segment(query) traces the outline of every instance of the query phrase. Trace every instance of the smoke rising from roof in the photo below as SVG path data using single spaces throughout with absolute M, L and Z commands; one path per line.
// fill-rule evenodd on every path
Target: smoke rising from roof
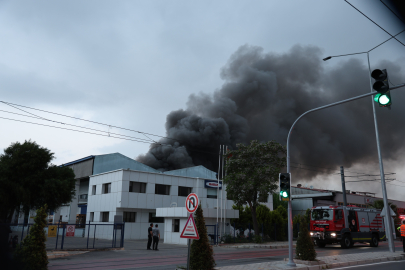
M 324 68 L 323 56 L 320 48 L 313 46 L 304 46 L 296 45 L 284 54 L 266 53 L 259 47 L 244 45 L 235 52 L 221 71 L 221 78 L 225 81 L 220 89 L 211 94 L 200 93 L 191 95 L 187 103 L 187 109 L 172 111 L 167 116 L 166 125 L 167 137 L 160 140 L 163 145 L 152 144 L 148 153 L 139 156 L 136 160 L 162 171 L 202 165 L 216 172 L 218 161 L 218 153 L 220 143 L 233 148 L 239 143 L 246 143 L 254 139 L 261 141 L 275 140 L 285 145 L 288 131 L 298 116 L 310 109 L 369 92 L 369 73 L 366 64 L 357 59 L 347 59 L 331 69 Z M 367 164 L 377 162 L 376 144 L 370 97 L 311 114 L 300 121 L 294 130 L 291 142 L 291 161 L 325 167 L 351 166 L 360 163 Z M 376 107 L 379 121 L 380 137 L 384 158 L 396 158 L 402 149 L 402 139 L 405 133 L 404 108 L 400 103 L 405 97 L 399 90 L 392 93 L 393 102 L 392 110 Z M 378 64 L 378 68 L 386 68 L 391 81 L 397 83 L 405 82 L 404 76 L 400 75 L 401 69 L 400 65 L 392 62 L 385 61 Z M 308 178 L 317 175 L 319 171 L 301 171 L 301 176 Z

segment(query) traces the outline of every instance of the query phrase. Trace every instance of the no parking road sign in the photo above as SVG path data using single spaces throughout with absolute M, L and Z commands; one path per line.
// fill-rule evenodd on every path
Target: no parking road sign
M 188 195 L 186 199 L 186 208 L 188 212 L 193 213 L 195 212 L 198 206 L 198 196 L 194 193 L 192 193 Z

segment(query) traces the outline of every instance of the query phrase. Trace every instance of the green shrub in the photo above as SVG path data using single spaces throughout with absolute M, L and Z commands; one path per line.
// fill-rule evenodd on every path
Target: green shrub
M 300 232 L 297 240 L 296 249 L 296 255 L 297 259 L 312 261 L 314 261 L 315 260 L 317 255 L 314 246 L 314 244 L 309 234 L 308 227 L 307 229 L 308 224 L 305 218 L 301 216 L 300 223 Z
M 47 270 L 48 260 L 46 249 L 46 237 L 44 228 L 45 228 L 47 224 L 46 220 L 47 216 L 46 210 L 47 208 L 47 204 L 36 211 L 36 216 L 34 220 L 35 223 L 31 226 L 29 235 L 25 237 L 22 243 L 22 248 L 18 247 L 15 254 L 17 261 L 21 262 L 24 269 Z
M 213 251 L 212 247 L 209 242 L 208 236 L 202 209 L 200 204 L 195 213 L 195 221 L 200 239 L 198 240 L 192 240 L 191 248 L 190 253 L 190 269 L 213 269 L 216 264 L 213 255 Z
M 254 238 L 254 242 L 257 243 L 262 243 L 262 241 L 263 243 L 262 238 L 260 234 L 255 234 Z

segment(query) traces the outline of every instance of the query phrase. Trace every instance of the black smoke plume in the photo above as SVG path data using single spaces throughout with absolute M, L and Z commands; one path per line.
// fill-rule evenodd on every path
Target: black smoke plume
M 313 46 L 294 46 L 285 54 L 264 53 L 262 48 L 246 45 L 240 47 L 231 57 L 220 73 L 224 83 L 220 89 L 211 94 L 192 94 L 187 103 L 187 109 L 174 111 L 168 114 L 166 123 L 167 137 L 159 141 L 162 145 L 152 144 L 148 153 L 139 156 L 137 160 L 152 167 L 163 171 L 202 165 L 212 170 L 217 171 L 219 145 L 224 144 L 233 149 L 237 143 L 246 143 L 254 139 L 261 141 L 275 140 L 285 146 L 288 131 L 298 116 L 310 109 L 366 93 L 370 91 L 368 67 L 362 61 L 354 59 L 338 62 L 334 68 L 326 69 L 321 50 Z M 368 164 L 378 162 L 377 157 L 371 97 L 310 114 L 302 119 L 294 129 L 291 141 L 291 161 L 323 167 L 351 166 L 355 164 Z M 380 136 L 384 158 L 394 159 L 402 153 L 402 139 L 405 133 L 404 111 L 405 93 L 398 90 L 391 94 L 393 99 L 392 110 L 376 107 L 379 123 Z M 387 68 L 391 81 L 396 83 L 405 82 L 399 63 L 385 61 L 378 64 L 378 68 Z M 302 176 L 307 178 L 314 176 L 320 172 L 306 170 Z

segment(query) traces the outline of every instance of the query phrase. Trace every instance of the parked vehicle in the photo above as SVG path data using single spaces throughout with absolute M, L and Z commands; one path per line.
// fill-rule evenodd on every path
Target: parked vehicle
M 363 243 L 368 242 L 373 247 L 377 247 L 380 241 L 382 241 L 386 239 L 384 222 L 381 216 L 381 210 L 375 209 L 365 209 L 350 205 L 346 207 L 342 206 L 330 206 L 314 207 L 311 209 L 310 230 L 310 235 L 318 247 L 325 247 L 326 244 L 340 244 L 342 248 L 347 248 L 352 247 L 355 242 Z

